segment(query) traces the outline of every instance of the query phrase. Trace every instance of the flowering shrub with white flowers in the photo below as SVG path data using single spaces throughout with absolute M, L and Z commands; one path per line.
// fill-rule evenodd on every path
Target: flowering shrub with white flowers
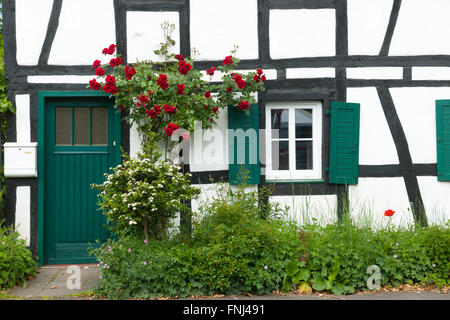
M 112 173 L 106 175 L 106 181 L 102 184 L 93 186 L 100 190 L 99 201 L 100 206 L 107 218 L 111 229 L 118 234 L 134 234 L 140 236 L 144 235 L 147 242 L 149 238 L 160 239 L 164 236 L 173 218 L 175 218 L 178 212 L 183 211 L 189 214 L 189 208 L 182 202 L 195 197 L 200 193 L 198 189 L 189 184 L 189 173 L 183 174 L 178 165 L 172 165 L 166 162 L 157 161 L 160 155 L 154 146 L 147 146 L 143 153 L 136 158 L 128 158 L 121 164 L 112 169 Z

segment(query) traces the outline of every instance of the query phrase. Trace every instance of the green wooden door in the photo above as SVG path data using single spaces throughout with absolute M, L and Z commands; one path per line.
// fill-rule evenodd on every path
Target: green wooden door
M 105 178 L 104 173 L 120 162 L 120 115 L 115 112 L 110 100 L 102 98 L 80 98 L 67 100 L 51 100 L 46 102 L 45 109 L 46 122 L 45 135 L 45 263 L 52 264 L 86 263 L 95 262 L 95 257 L 89 255 L 88 250 L 89 246 L 97 246 L 96 240 L 105 241 L 109 236 L 105 227 L 106 221 L 105 217 L 98 208 L 98 191 L 91 188 L 91 184 L 97 184 L 103 182 Z

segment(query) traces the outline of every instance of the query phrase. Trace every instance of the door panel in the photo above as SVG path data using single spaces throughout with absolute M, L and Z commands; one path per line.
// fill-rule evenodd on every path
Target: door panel
M 104 173 L 120 162 L 120 115 L 114 112 L 110 101 L 100 99 L 57 100 L 46 103 L 46 120 L 45 199 L 45 263 L 50 264 L 81 263 L 95 262 L 95 257 L 88 254 L 88 248 L 98 246 L 97 241 L 104 242 L 110 236 L 105 227 L 106 219 L 99 209 L 98 204 L 98 191 L 91 188 L 92 183 L 98 184 L 104 181 Z

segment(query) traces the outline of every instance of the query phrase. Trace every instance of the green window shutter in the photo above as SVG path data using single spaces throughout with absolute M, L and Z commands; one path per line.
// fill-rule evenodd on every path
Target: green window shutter
M 337 102 L 332 102 L 331 107 L 330 149 L 329 182 L 339 184 L 357 184 L 358 180 L 359 145 L 360 104 L 355 103 Z
M 228 130 L 229 158 L 229 183 L 235 185 L 240 184 L 242 180 L 241 175 L 242 170 L 247 171 L 247 177 L 246 184 L 260 184 L 259 149 L 259 115 L 258 104 L 254 104 L 249 107 L 249 114 L 241 110 L 236 106 L 228 106 Z
M 436 100 L 436 129 L 437 137 L 437 175 L 438 181 L 450 181 L 450 100 Z

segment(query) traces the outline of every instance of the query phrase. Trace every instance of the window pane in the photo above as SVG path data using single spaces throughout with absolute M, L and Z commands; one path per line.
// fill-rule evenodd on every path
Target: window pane
M 55 107 L 55 145 L 72 145 L 72 107 Z
M 295 124 L 296 138 L 312 138 L 312 109 L 296 109 L 295 112 Z
M 278 137 L 277 135 L 277 131 L 272 130 L 272 138 L 288 138 L 288 127 L 289 113 L 287 109 L 275 109 L 271 110 L 271 128 L 277 130 L 275 129 L 279 130 L 278 133 Z
M 74 145 L 90 145 L 90 109 L 85 107 L 74 107 Z
M 106 145 L 107 143 L 108 113 L 108 108 L 92 108 L 92 145 Z
M 289 142 L 287 141 L 272 141 L 272 170 L 289 170 Z
M 313 169 L 312 154 L 313 149 L 312 145 L 312 141 L 296 141 L 296 170 L 308 170 Z

